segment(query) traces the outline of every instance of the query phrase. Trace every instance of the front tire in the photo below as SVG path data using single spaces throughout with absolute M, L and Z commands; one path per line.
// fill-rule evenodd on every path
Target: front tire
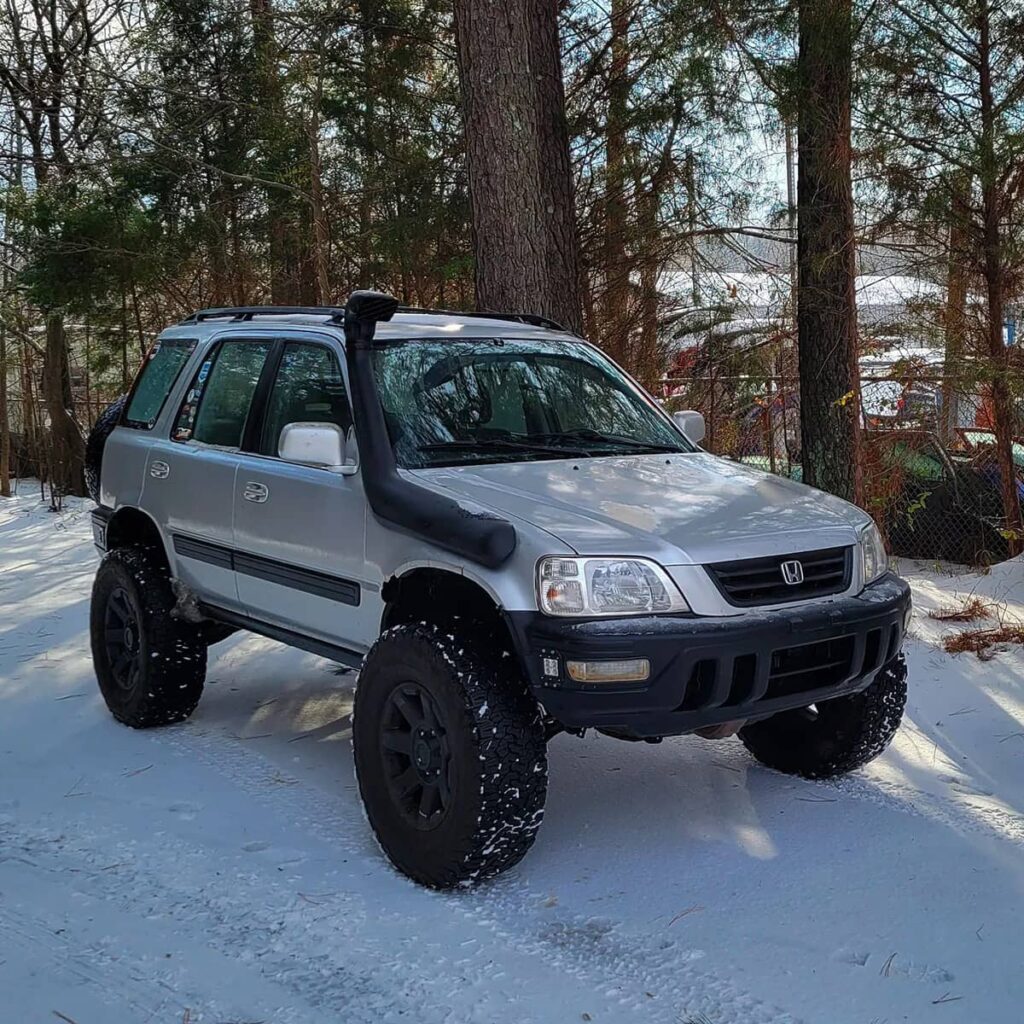
M 383 634 L 366 657 L 356 687 L 353 729 L 354 758 L 360 791 L 371 827 L 387 856 L 400 871 L 416 881 L 439 890 L 477 882 L 514 866 L 532 846 L 542 819 L 547 780 L 545 734 L 539 707 L 508 660 L 490 655 L 467 639 L 456 639 L 434 626 L 408 624 L 395 627 Z
M 779 771 L 812 779 L 822 779 L 843 775 L 870 762 L 888 746 L 900 725 L 907 697 L 907 670 L 903 655 L 899 654 L 880 670 L 871 685 L 861 692 L 825 701 L 813 707 L 784 712 L 741 728 L 739 738 L 758 761 Z
M 148 728 L 183 721 L 193 712 L 202 694 L 206 670 L 206 647 L 199 628 L 171 616 L 175 603 L 168 569 L 153 549 L 127 546 L 107 553 L 98 569 L 92 592 L 90 616 L 90 635 L 93 659 L 99 687 L 110 711 L 118 721 L 135 728 Z

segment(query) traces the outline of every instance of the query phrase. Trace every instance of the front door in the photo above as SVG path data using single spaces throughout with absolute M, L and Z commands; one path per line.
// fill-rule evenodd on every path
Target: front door
M 379 622 L 379 587 L 366 578 L 364 559 L 365 498 L 359 476 L 345 476 L 327 469 L 285 462 L 278 457 L 280 434 L 288 423 L 332 422 L 348 434 L 353 422 L 341 367 L 341 346 L 329 341 L 285 340 L 263 415 L 261 429 L 251 451 L 241 453 L 235 487 L 235 567 L 239 597 L 249 614 L 258 620 L 358 650 L 366 649 L 366 637 L 375 636 Z

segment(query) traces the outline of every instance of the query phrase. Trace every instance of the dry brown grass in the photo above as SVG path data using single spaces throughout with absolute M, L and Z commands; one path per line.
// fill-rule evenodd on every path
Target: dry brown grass
M 958 606 L 945 607 L 934 610 L 928 613 L 929 618 L 943 622 L 971 622 L 990 617 L 995 617 L 995 609 L 990 605 L 976 597 L 971 597 Z
M 954 654 L 973 651 L 981 660 L 990 660 L 997 652 L 993 649 L 1002 644 L 1024 644 L 1024 626 L 1016 625 L 1004 625 L 993 628 L 969 630 L 947 636 L 943 641 L 944 649 L 949 653 Z

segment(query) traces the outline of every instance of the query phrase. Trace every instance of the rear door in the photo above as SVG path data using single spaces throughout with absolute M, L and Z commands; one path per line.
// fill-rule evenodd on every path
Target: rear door
M 194 338 L 159 338 L 149 351 L 133 387 L 120 425 L 109 435 L 103 450 L 100 504 L 111 508 L 123 505 L 139 506 L 145 483 L 150 448 L 155 436 L 154 432 L 169 396 L 198 343 Z
M 269 338 L 225 337 L 212 347 L 197 369 L 166 440 L 155 441 L 150 450 L 145 483 L 145 506 L 155 512 L 164 526 L 174 556 L 176 575 L 205 601 L 234 611 L 240 608 L 232 561 L 234 488 L 240 449 L 261 374 L 275 343 Z
M 364 547 L 366 503 L 360 476 L 282 461 L 278 456 L 280 433 L 289 422 L 331 422 L 350 435 L 352 416 L 344 378 L 342 348 L 333 338 L 298 335 L 283 339 L 257 432 L 241 455 L 235 487 L 235 564 L 240 601 L 252 617 L 289 630 L 359 650 L 365 649 L 368 637 L 376 637 L 379 621 L 379 586 L 366 578 Z

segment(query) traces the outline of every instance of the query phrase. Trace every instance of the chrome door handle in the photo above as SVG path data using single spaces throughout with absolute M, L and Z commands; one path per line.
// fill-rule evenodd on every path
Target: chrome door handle
M 265 485 L 254 482 L 246 482 L 244 489 L 243 496 L 245 500 L 257 503 L 262 503 L 266 502 L 269 496 L 269 490 Z
M 165 479 L 169 476 L 170 470 L 170 465 L 163 461 L 157 460 L 150 464 L 149 470 L 151 477 L 158 479 Z

